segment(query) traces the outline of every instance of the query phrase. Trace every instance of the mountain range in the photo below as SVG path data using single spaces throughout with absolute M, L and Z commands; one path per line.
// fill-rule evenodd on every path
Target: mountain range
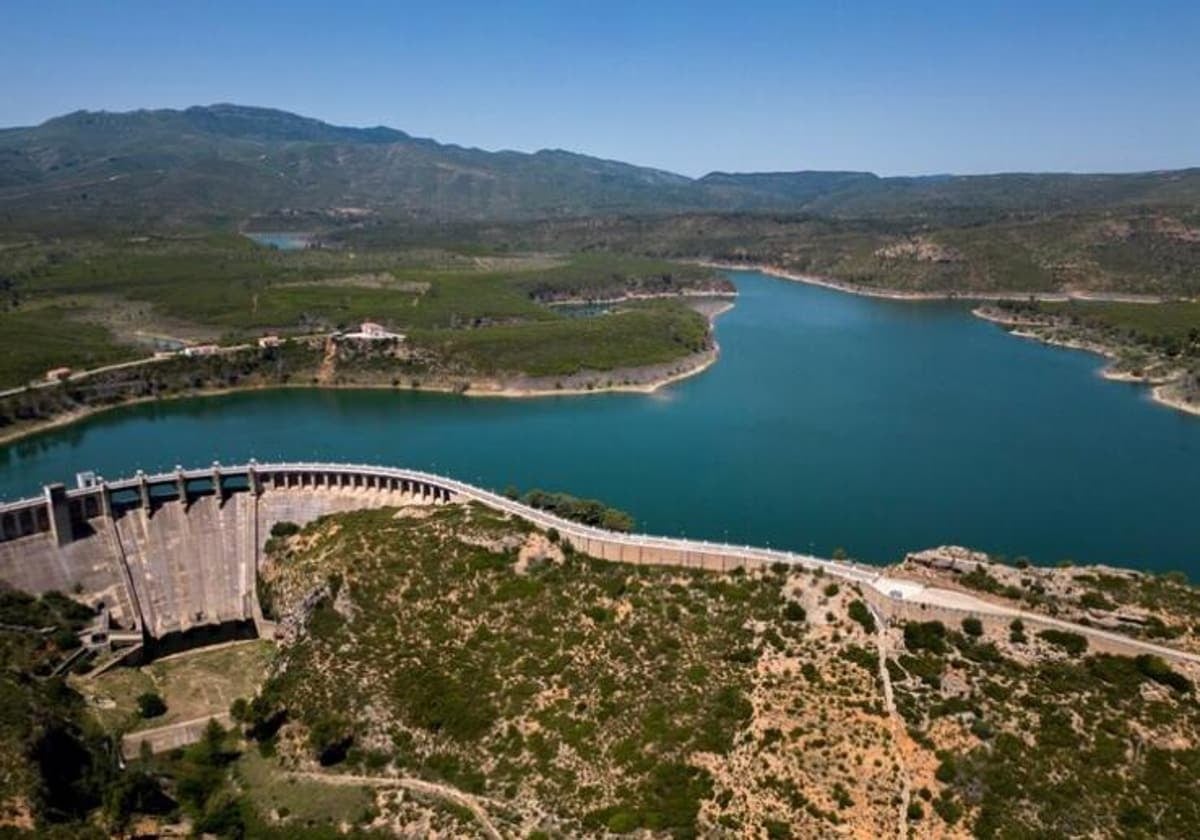
M 14 229 L 48 223 L 63 225 L 235 224 L 252 215 L 286 210 L 356 208 L 393 218 L 436 221 L 540 219 L 622 214 L 666 214 L 695 211 L 800 213 L 839 217 L 972 217 L 1118 207 L 1195 205 L 1200 195 L 1200 168 L 1133 174 L 1010 174 L 966 176 L 881 177 L 868 172 L 711 173 L 700 178 L 560 150 L 488 151 L 418 138 L 396 129 L 343 127 L 273 109 L 221 104 L 209 106 L 119 113 L 79 111 L 34 126 L 0 130 L 0 227 Z

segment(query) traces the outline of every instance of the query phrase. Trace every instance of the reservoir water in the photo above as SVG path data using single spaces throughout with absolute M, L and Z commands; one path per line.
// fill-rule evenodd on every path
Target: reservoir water
M 315 459 L 403 465 L 435 471 L 496 489 L 512 484 L 596 497 L 634 513 L 641 530 L 829 553 L 840 546 L 859 559 L 887 563 L 909 550 L 952 542 L 1047 563 L 1067 558 L 1160 570 L 1181 569 L 1200 578 L 1200 420 L 1151 403 L 1144 388 L 1101 380 L 1099 358 L 1009 337 L 992 324 L 973 318 L 965 304 L 897 302 L 862 298 L 746 272 L 732 275 L 740 290 L 738 305 L 718 321 L 721 360 L 708 371 L 652 395 L 617 394 L 514 400 L 384 391 L 279 390 L 167 402 L 116 410 L 0 448 L 0 497 L 31 495 L 46 481 L 72 481 L 75 472 L 91 468 L 109 476 L 222 462 Z
M 310 234 L 291 232 L 254 232 L 245 234 L 250 239 L 259 244 L 284 251 L 301 250 L 307 247 L 312 238 Z

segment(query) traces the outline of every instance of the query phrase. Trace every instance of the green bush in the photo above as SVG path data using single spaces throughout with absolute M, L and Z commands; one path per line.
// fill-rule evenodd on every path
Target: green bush
M 1115 609 L 1115 604 L 1099 592 L 1091 591 L 1087 591 L 1080 599 L 1080 605 L 1087 609 L 1106 611 L 1110 611 Z
M 320 718 L 310 726 L 309 737 L 309 745 L 321 766 L 332 766 L 344 760 L 353 742 L 353 735 L 345 721 L 335 716 L 328 715 Z
M 904 626 L 904 636 L 905 646 L 910 650 L 927 650 L 936 654 L 946 653 L 946 628 L 941 621 L 915 622 L 909 621 Z
M 1051 644 L 1063 650 L 1072 657 L 1077 657 L 1083 654 L 1088 648 L 1088 643 L 1086 637 L 1076 633 L 1054 629 L 1048 629 L 1038 633 L 1039 637 Z
M 104 809 L 107 817 L 117 828 L 124 828 L 134 814 L 162 815 L 174 810 L 176 804 L 163 790 L 157 779 L 152 775 L 140 769 L 131 769 L 118 777 L 106 792 Z
M 1169 687 L 1181 693 L 1187 693 L 1192 691 L 1193 685 L 1189 678 L 1173 670 L 1161 657 L 1143 654 L 1135 658 L 1135 664 L 1138 670 L 1149 679 Z
M 934 800 L 933 807 L 935 811 L 947 825 L 953 826 L 963 817 L 963 809 L 961 805 L 953 799 L 954 798 L 944 792 L 941 796 Z
M 961 623 L 963 632 L 972 637 L 980 637 L 983 633 L 983 626 L 981 620 L 972 616 L 963 619 Z
M 541 510 L 545 510 L 563 518 L 589 525 L 615 531 L 628 532 L 632 530 L 635 523 L 633 517 L 623 511 L 608 506 L 598 500 L 578 498 L 565 493 L 553 493 L 535 489 L 525 494 L 520 500 L 525 504 Z
M 848 606 L 848 613 L 851 619 L 860 624 L 867 633 L 874 634 L 877 630 L 877 624 L 875 618 L 866 604 L 862 601 L 857 599 L 850 602 Z
M 302 530 L 299 524 L 289 521 L 280 521 L 273 525 L 270 532 L 271 536 L 277 538 L 286 538 L 294 535 L 298 533 Z
M 794 622 L 802 622 L 806 620 L 806 610 L 797 602 L 789 600 L 786 604 L 783 610 L 784 617 L 787 621 Z
M 141 717 L 147 719 L 159 717 L 165 714 L 167 710 L 167 705 L 161 696 L 154 692 L 146 692 L 138 696 L 137 701 L 138 710 Z

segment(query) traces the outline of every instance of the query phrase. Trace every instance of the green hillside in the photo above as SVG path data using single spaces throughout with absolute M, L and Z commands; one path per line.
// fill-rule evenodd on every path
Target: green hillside
M 488 151 L 420 139 L 393 128 L 346 128 L 277 110 L 226 105 L 116 113 L 79 111 L 35 126 L 0 130 L 0 229 L 70 229 L 118 225 L 236 225 L 250 215 L 280 211 L 332 211 L 407 220 L 520 219 L 704 210 L 808 212 L 837 217 L 917 217 L 942 221 L 1017 213 L 1073 212 L 1100 208 L 1196 204 L 1200 191 L 1200 169 L 1132 174 L 1003 174 L 978 176 L 881 177 L 865 172 L 712 173 L 700 179 L 560 150 Z

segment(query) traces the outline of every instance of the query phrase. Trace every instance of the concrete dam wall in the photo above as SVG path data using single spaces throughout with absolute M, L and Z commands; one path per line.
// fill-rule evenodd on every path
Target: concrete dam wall
M 444 477 L 399 468 L 319 463 L 253 464 L 138 476 L 113 482 L 80 480 L 77 488 L 49 485 L 42 496 L 0 505 L 0 582 L 34 593 L 57 589 L 102 608 L 100 620 L 110 643 L 150 643 L 151 656 L 185 635 L 223 628 L 252 626 L 262 635 L 272 635 L 257 601 L 257 570 L 272 527 L 281 520 L 304 525 L 322 515 L 367 508 L 473 501 L 555 531 L 578 551 L 609 561 L 721 571 L 781 564 L 819 572 L 856 586 L 875 608 L 896 619 L 956 618 L 968 615 L 995 622 L 1019 618 L 1034 627 L 1065 629 L 1083 634 L 1106 650 L 1160 655 L 1176 661 L 1200 664 L 1199 655 L 1090 626 L 1079 625 L 984 599 L 975 594 L 891 577 L 879 568 L 779 550 L 609 531 L 566 520 L 478 487 Z
M 674 565 L 718 571 L 784 562 L 818 566 L 837 576 L 869 583 L 877 571 L 815 558 L 752 548 L 611 532 L 568 521 L 491 492 L 447 478 L 396 468 L 331 464 L 254 464 L 183 471 L 111 481 L 81 479 L 77 488 L 49 485 L 41 496 L 0 506 L 0 582 L 31 592 L 63 591 L 102 608 L 113 639 L 151 641 L 182 633 L 248 621 L 263 629 L 264 623 L 257 599 L 256 572 L 273 525 L 283 521 L 305 524 L 322 515 L 365 508 L 475 501 L 557 531 L 578 550 L 602 559 L 637 564 Z
M 226 624 L 262 621 L 256 594 L 256 575 L 262 551 L 274 525 L 282 521 L 304 524 L 326 514 L 365 508 L 444 503 L 452 498 L 447 490 L 412 481 L 387 481 L 327 472 L 252 473 L 253 482 L 210 472 L 202 478 L 185 473 L 83 487 L 68 492 L 58 485 L 47 488 L 43 497 L 0 507 L 0 582 L 37 594 L 57 589 L 104 609 L 114 637 L 151 640 Z

